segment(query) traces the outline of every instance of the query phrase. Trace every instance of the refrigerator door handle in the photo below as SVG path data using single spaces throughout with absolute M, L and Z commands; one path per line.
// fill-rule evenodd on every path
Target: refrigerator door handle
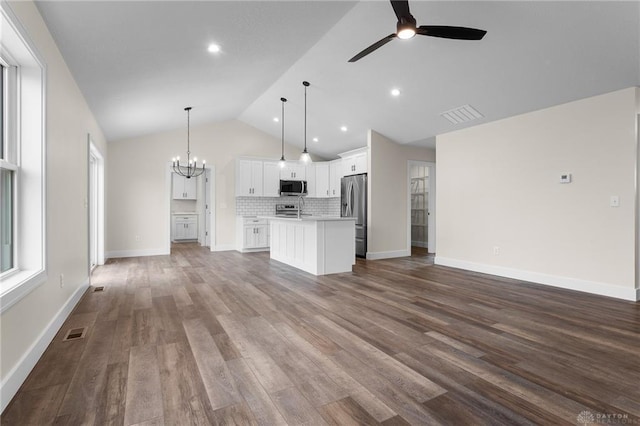
M 353 182 L 349 180 L 349 189 L 347 189 L 347 203 L 349 203 L 348 211 L 347 215 L 351 217 L 352 215 L 353 217 Z

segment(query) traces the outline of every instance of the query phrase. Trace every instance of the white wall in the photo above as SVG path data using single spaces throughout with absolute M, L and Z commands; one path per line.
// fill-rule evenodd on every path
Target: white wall
M 407 241 L 408 217 L 408 161 L 435 161 L 435 153 L 432 149 L 401 145 L 370 129 L 368 136 L 369 158 L 368 171 L 368 240 L 367 257 L 373 259 L 406 256 L 411 255 L 406 248 L 411 244 Z
M 47 67 L 46 90 L 46 167 L 47 209 L 46 227 L 47 231 L 47 264 L 48 280 L 1 315 L 0 374 L 2 382 L 2 409 L 12 396 L 46 347 L 64 318 L 88 284 L 88 213 L 85 205 L 88 188 L 88 155 L 87 134 L 90 133 L 95 144 L 106 159 L 107 152 L 104 137 L 33 2 L 20 1 L 9 4 L 25 28 L 31 40 L 43 58 Z M 64 273 L 64 288 L 59 285 L 59 275 Z
M 635 171 L 637 158 L 637 88 L 630 88 L 438 136 L 436 144 L 438 172 L 437 181 L 437 263 L 629 299 L 637 298 L 635 272 L 637 254 L 636 249 Z M 560 185 L 559 175 L 571 172 L 574 182 Z M 620 207 L 609 207 L 611 195 L 620 196 Z M 494 254 L 494 247 L 499 247 L 499 254 Z
M 165 251 L 168 238 L 169 217 L 166 205 L 166 172 L 170 159 L 178 155 L 186 158 L 186 125 L 184 129 L 119 141 L 109 142 L 109 161 L 107 173 L 109 209 L 108 214 L 107 256 L 119 253 L 159 254 Z M 230 120 L 191 128 L 191 153 L 215 167 L 215 206 L 216 224 L 215 241 L 210 242 L 218 249 L 233 249 L 235 245 L 235 220 L 236 216 L 235 189 L 235 158 L 242 156 L 249 156 L 279 159 L 281 155 L 281 141 L 238 120 Z M 285 150 L 286 159 L 298 159 L 301 149 L 286 145 Z M 182 113 L 179 105 L 175 113 Z M 136 242 L 135 235 L 141 236 Z

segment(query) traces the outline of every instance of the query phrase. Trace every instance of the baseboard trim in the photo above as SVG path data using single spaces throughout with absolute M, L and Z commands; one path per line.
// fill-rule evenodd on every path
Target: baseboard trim
M 407 257 L 411 255 L 410 250 L 399 250 L 395 251 L 375 252 L 366 252 L 366 259 L 371 260 L 389 259 L 390 258 Z
M 583 292 L 635 302 L 640 300 L 640 289 L 629 288 L 603 283 L 541 273 L 497 266 L 465 261 L 451 258 L 436 256 L 434 260 L 434 264 L 450 267 L 515 279 L 561 288 Z
M 30 373 L 67 318 L 75 307 L 86 290 L 89 286 L 88 278 L 82 285 L 81 284 L 56 314 L 40 335 L 23 356 L 14 368 L 8 373 L 0 386 L 0 412 L 3 412 L 11 400 L 15 395 Z
M 165 249 L 147 249 L 143 250 L 122 250 L 110 251 L 106 253 L 106 258 L 116 258 L 137 257 L 141 257 L 163 255 L 168 255 L 171 253 Z
M 218 245 L 212 246 L 212 250 L 210 251 L 231 251 L 236 250 L 236 246 L 232 244 L 228 244 L 226 245 Z

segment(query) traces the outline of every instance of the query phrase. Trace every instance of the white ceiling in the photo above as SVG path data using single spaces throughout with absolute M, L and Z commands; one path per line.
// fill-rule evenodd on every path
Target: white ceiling
M 193 106 L 191 124 L 237 118 L 280 139 L 281 124 L 272 121 L 281 111 L 280 97 L 286 97 L 286 142 L 303 145 L 303 80 L 308 80 L 308 147 L 311 153 L 330 158 L 343 151 L 366 145 L 366 130 L 371 128 L 399 142 L 433 147 L 434 136 L 445 132 L 631 86 L 640 86 L 640 2 L 497 2 L 414 1 L 409 4 L 418 24 L 469 26 L 488 30 L 482 41 L 459 41 L 419 36 L 407 41 L 395 40 L 354 64 L 346 62 L 356 53 L 395 30 L 395 16 L 388 1 L 345 2 L 341 1 L 176 2 L 160 1 L 126 2 L 77 2 L 48 1 L 36 3 L 108 140 L 122 139 L 186 126 L 184 106 Z M 469 103 L 486 117 L 466 125 L 454 125 L 438 115 L 442 112 Z M 222 45 L 222 53 L 214 56 L 205 50 L 210 41 Z M 393 86 L 402 90 L 396 99 L 388 93 Z M 346 133 L 339 130 L 342 125 L 349 127 Z

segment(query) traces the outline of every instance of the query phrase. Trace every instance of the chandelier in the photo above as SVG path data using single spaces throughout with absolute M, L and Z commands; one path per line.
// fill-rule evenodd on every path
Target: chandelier
M 199 176 L 204 173 L 205 169 L 205 165 L 206 161 L 202 160 L 202 166 L 199 170 L 197 167 L 197 157 L 190 159 L 190 111 L 193 107 L 187 107 L 183 109 L 187 112 L 187 162 L 186 166 L 180 166 L 180 158 L 179 156 L 172 158 L 173 171 L 177 174 L 184 177 L 188 178 L 195 177 Z

